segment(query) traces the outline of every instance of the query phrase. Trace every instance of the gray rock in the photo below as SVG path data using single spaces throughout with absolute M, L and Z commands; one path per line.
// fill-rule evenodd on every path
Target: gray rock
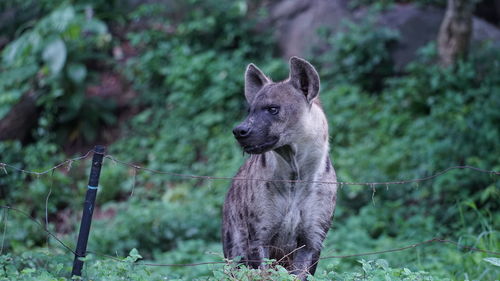
M 366 14 L 366 10 L 360 10 L 354 11 L 350 9 L 347 0 L 284 0 L 275 2 L 269 6 L 270 16 L 267 28 L 274 28 L 280 50 L 283 57 L 287 58 L 294 55 L 299 56 L 306 56 L 310 53 L 311 47 L 318 45 L 321 41 L 318 36 L 317 29 L 325 26 L 333 32 L 338 32 L 342 21 L 346 20 L 361 21 Z M 444 15 L 444 10 L 431 7 L 424 7 L 412 4 L 397 4 L 378 15 L 377 21 L 379 25 L 399 31 L 400 38 L 391 51 L 396 69 L 400 69 L 415 58 L 417 50 L 432 40 L 436 40 L 439 28 Z M 473 34 L 472 39 L 473 45 L 487 40 L 491 40 L 496 45 L 500 45 L 500 28 L 474 16 L 473 23 Z
M 339 26 L 342 20 L 349 19 L 353 16 L 348 7 L 348 1 L 344 0 L 286 0 L 275 2 L 270 8 L 270 16 L 271 24 L 275 31 L 278 41 L 279 47 L 284 57 L 288 58 L 295 55 L 299 56 L 303 56 L 309 52 L 311 46 L 320 42 L 317 32 L 319 28 L 324 27 L 335 29 Z
M 441 9 L 430 7 L 421 7 L 410 4 L 405 5 L 401 4 L 379 14 L 378 23 L 382 26 L 390 28 L 398 31 L 400 35 L 399 39 L 392 50 L 391 54 L 397 70 L 402 68 L 415 58 L 417 50 L 433 40 L 436 40 L 445 11 Z M 498 44 L 500 43 L 500 31 L 496 26 L 492 25 L 481 19 L 473 17 L 473 26 L 472 43 L 475 44 L 490 40 Z

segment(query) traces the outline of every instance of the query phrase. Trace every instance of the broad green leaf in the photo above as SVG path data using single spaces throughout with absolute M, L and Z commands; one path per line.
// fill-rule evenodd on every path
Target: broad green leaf
M 500 267 L 500 258 L 490 257 L 486 258 L 483 259 L 483 260 L 498 267 Z
M 69 64 L 67 69 L 67 73 L 70 79 L 74 82 L 78 84 L 84 81 L 85 77 L 86 79 L 87 71 L 85 65 L 72 63 L 73 64 Z
M 44 49 L 42 54 L 42 58 L 49 68 L 52 74 L 55 75 L 59 74 L 63 67 L 66 61 L 67 53 L 66 46 L 63 40 L 56 38 L 49 43 Z
M 26 40 L 25 37 L 22 37 L 16 40 L 6 47 L 3 53 L 3 60 L 6 65 L 10 65 L 14 62 L 21 50 L 24 42 L 22 42 Z
M 377 259 L 376 261 L 376 265 L 382 268 L 386 271 L 389 269 L 389 265 L 387 261 L 383 259 Z
M 131 257 L 133 261 L 135 261 L 142 258 L 142 256 L 141 256 L 136 248 L 133 248 L 129 253 L 129 257 Z
M 63 32 L 74 19 L 76 14 L 74 8 L 71 6 L 66 6 L 56 10 L 48 17 L 41 22 L 39 28 L 41 30 L 44 32 L 48 32 L 54 30 L 59 32 Z
M 84 29 L 85 32 L 92 32 L 98 34 L 104 34 L 108 32 L 107 26 L 103 22 L 98 20 L 93 19 L 88 21 L 87 21 L 83 29 Z

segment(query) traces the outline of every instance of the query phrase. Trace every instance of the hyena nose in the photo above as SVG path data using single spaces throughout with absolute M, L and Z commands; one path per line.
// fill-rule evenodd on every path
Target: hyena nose
M 251 130 L 248 126 L 244 125 L 239 125 L 233 129 L 233 133 L 236 138 L 244 138 L 249 136 Z

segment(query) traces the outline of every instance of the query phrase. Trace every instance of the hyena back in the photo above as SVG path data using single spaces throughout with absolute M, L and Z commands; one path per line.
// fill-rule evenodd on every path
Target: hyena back
M 262 263 L 263 259 L 275 259 L 304 281 L 308 274 L 314 274 L 324 238 L 330 226 L 335 206 L 337 186 L 335 184 L 318 182 L 336 182 L 336 175 L 328 154 L 329 149 L 327 120 L 319 102 L 319 77 L 313 66 L 303 59 L 292 57 L 290 61 L 290 75 L 287 80 L 280 82 L 273 82 L 252 64 L 248 65 L 245 75 L 245 97 L 249 107 L 249 113 L 246 119 L 232 131 L 245 152 L 249 153 L 250 157 L 240 169 L 235 178 L 260 180 L 234 180 L 224 203 L 222 232 L 224 257 L 232 259 L 240 256 L 242 261 L 253 268 L 263 267 Z

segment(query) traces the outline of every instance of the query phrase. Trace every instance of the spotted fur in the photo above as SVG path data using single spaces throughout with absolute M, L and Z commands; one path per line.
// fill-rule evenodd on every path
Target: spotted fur
M 266 181 L 254 180 L 250 181 L 234 180 L 227 194 L 223 209 L 222 237 L 224 256 L 231 259 L 240 257 L 244 263 L 255 268 L 262 267 L 262 259 L 275 259 L 302 280 L 306 280 L 307 274 L 314 274 L 324 238 L 330 226 L 335 206 L 337 186 L 335 184 L 309 183 L 311 181 L 336 182 L 336 175 L 329 157 L 328 128 L 326 118 L 319 101 L 319 77 L 313 66 L 303 59 L 292 57 L 290 61 L 290 75 L 287 80 L 275 83 L 252 64 L 248 66 L 245 75 L 245 97 L 250 107 L 249 116 L 233 131 L 242 148 L 251 155 L 237 173 L 236 178 L 257 179 L 270 180 Z M 281 182 L 272 180 L 286 180 Z

